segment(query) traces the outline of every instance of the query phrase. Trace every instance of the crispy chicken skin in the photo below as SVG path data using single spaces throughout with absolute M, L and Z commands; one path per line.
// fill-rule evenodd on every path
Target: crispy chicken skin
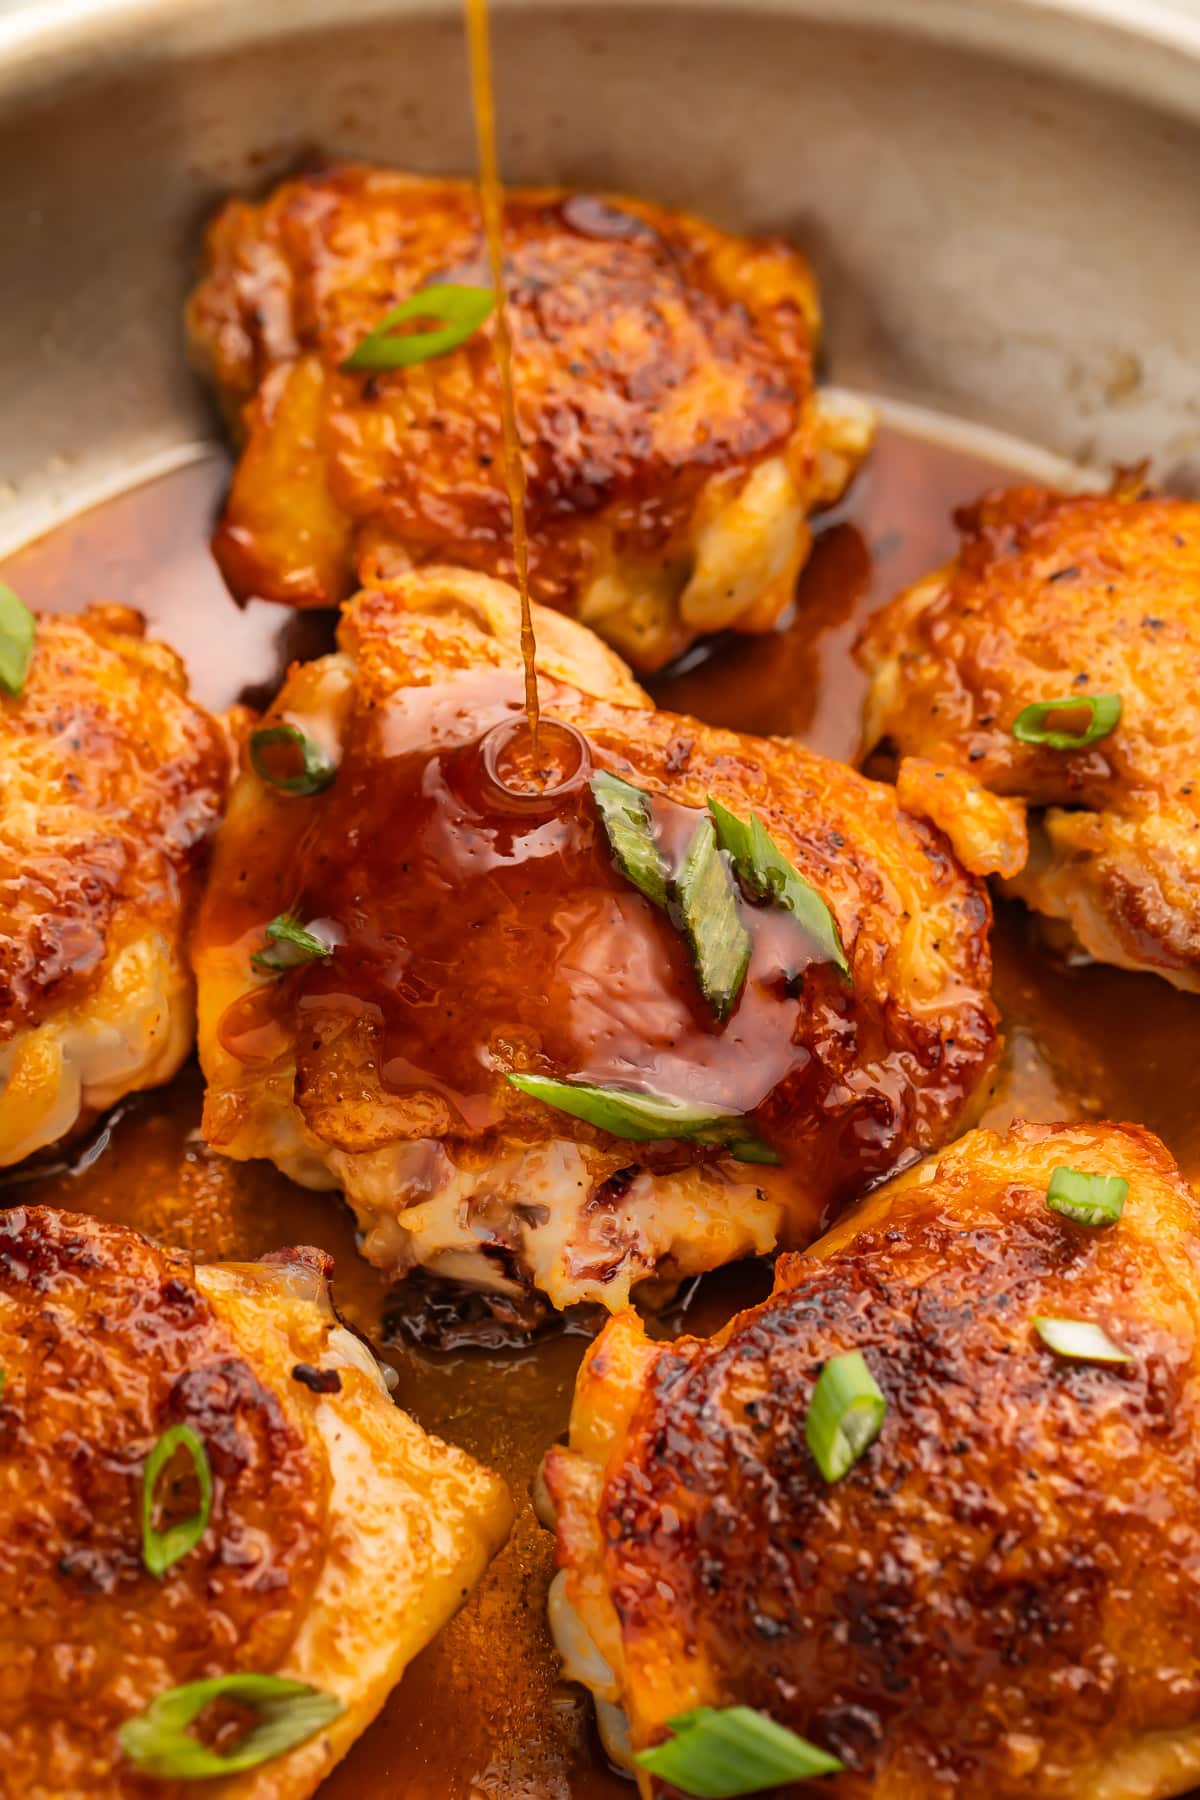
M 773 1296 L 708 1341 L 649 1342 L 633 1312 L 612 1320 L 589 1352 L 578 1382 L 568 1445 L 549 1452 L 543 1482 L 556 1511 L 560 1563 L 552 1608 L 567 1666 L 628 1717 L 634 1749 L 665 1736 L 665 1721 L 698 1705 L 750 1704 L 841 1757 L 848 1769 L 822 1787 L 840 1800 L 929 1800 L 954 1793 L 1029 1800 L 1154 1800 L 1189 1790 L 1200 1775 L 1200 1210 L 1161 1143 L 1139 1126 L 1088 1124 L 974 1132 L 878 1191 L 804 1255 L 780 1259 Z M 882 1432 L 839 1483 L 826 1485 L 805 1447 L 804 1422 L 816 1375 L 829 1356 L 861 1350 L 888 1400 Z M 1059 1164 L 1129 1180 L 1128 1200 L 1116 1226 L 1089 1230 L 1047 1209 L 1044 1195 Z M 1120 1368 L 1056 1358 L 1034 1333 L 1034 1315 L 1094 1321 L 1132 1355 Z
M 518 415 L 526 462 L 534 596 L 593 625 L 639 669 L 659 668 L 698 636 L 721 629 L 768 630 L 786 608 L 809 547 L 808 512 L 839 495 L 870 443 L 871 423 L 863 408 L 814 393 L 811 368 L 820 315 L 812 276 L 802 257 L 778 240 L 748 242 L 651 203 L 542 190 L 515 190 L 506 197 L 506 237 Z M 473 185 L 350 165 L 282 183 L 262 204 L 229 201 L 209 228 L 203 277 L 188 306 L 188 332 L 197 362 L 212 376 L 243 451 L 213 548 L 232 591 L 312 607 L 343 601 L 363 579 L 443 560 L 512 579 L 511 542 L 490 323 L 450 356 L 388 373 L 342 372 L 339 365 L 393 306 L 431 283 L 488 284 L 477 196 Z
M 428 1437 L 391 1403 L 371 1353 L 336 1322 L 327 1294 L 328 1257 L 316 1250 L 283 1251 L 258 1264 L 199 1267 L 123 1228 L 44 1208 L 13 1207 L 0 1214 L 0 1665 L 0 1745 L 4 1793 L 16 1800 L 72 1795 L 193 1794 L 194 1782 L 142 1779 L 120 1752 L 118 1728 L 168 1687 L 241 1670 L 293 1676 L 339 1698 L 346 1710 L 310 1740 L 244 1774 L 203 1783 L 212 1800 L 289 1800 L 308 1795 L 374 1716 L 410 1658 L 456 1609 L 506 1535 L 511 1509 L 501 1482 L 460 1453 Z M 199 1543 L 157 1579 L 143 1567 L 140 1505 L 143 1463 L 164 1429 L 186 1422 L 203 1440 L 214 1476 L 211 1520 Z M 326 1371 L 324 1393 L 298 1377 Z
M 1007 877 L 1012 892 L 1065 927 L 1093 958 L 1125 967 L 1152 970 L 1182 989 L 1200 992 L 1200 783 L 1196 779 L 1195 697 L 1200 688 L 1200 503 L 1144 497 L 1129 483 L 1109 494 L 1068 497 L 1031 486 L 994 494 L 960 516 L 964 542 L 956 560 L 897 598 L 869 623 L 859 653 L 872 678 L 863 737 L 867 752 L 885 739 L 901 756 L 898 779 L 901 803 L 930 817 L 948 833 L 966 867 Z M 1073 694 L 1119 694 L 1123 711 L 1117 729 L 1085 749 L 1067 751 L 1019 743 L 1011 724 L 1028 704 Z
M 229 757 L 222 728 L 189 699 L 182 663 L 166 645 L 146 640 L 138 614 L 108 605 L 75 617 L 42 615 L 23 691 L 16 697 L 0 696 L 0 1165 L 10 1165 L 62 1137 L 80 1120 L 135 1090 L 168 1081 L 188 1053 L 194 1032 L 194 1001 L 183 940 L 198 886 L 200 851 L 220 812 L 229 780 Z
M 343 1188 L 358 1216 L 367 1257 L 398 1275 L 417 1263 L 504 1293 L 535 1287 L 561 1308 L 579 1300 L 621 1306 L 632 1284 L 656 1273 L 672 1278 L 815 1236 L 823 1213 L 956 1131 L 984 1091 L 995 1053 L 986 892 L 955 865 L 940 834 L 899 812 L 892 790 L 780 739 L 756 741 L 653 709 L 614 654 L 579 625 L 539 608 L 537 628 L 545 714 L 584 732 L 590 765 L 620 774 L 654 797 L 666 831 L 689 836 L 710 793 L 745 818 L 751 806 L 834 912 L 854 975 L 851 989 L 787 914 L 749 908 L 754 950 L 744 994 L 723 1029 L 704 1007 L 680 931 L 614 868 L 586 779 L 529 809 L 488 785 L 488 747 L 521 716 L 517 596 L 499 582 L 463 571 L 428 569 L 366 589 L 344 611 L 338 655 L 293 670 L 267 721 L 295 724 L 339 760 L 334 785 L 310 799 L 279 792 L 248 768 L 235 785 L 195 939 L 207 1140 L 233 1158 L 269 1157 L 301 1183 Z M 512 1070 L 638 1087 L 753 1118 L 783 1159 L 779 1168 L 739 1161 L 712 1145 L 620 1139 L 516 1091 L 504 1078 Z M 325 931 L 334 951 L 274 980 L 254 967 L 268 921 L 285 910 Z

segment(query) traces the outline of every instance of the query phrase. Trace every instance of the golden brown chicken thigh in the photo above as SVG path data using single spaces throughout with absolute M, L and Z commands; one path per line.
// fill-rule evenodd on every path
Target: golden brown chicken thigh
M 550 793 L 514 793 L 497 770 L 523 719 L 516 594 L 484 576 L 432 568 L 364 591 L 345 609 L 338 655 L 293 670 L 263 729 L 303 736 L 326 772 L 319 792 L 287 792 L 275 783 L 305 780 L 263 761 L 242 771 L 221 833 L 196 939 L 207 1139 L 231 1157 L 270 1157 L 302 1183 L 343 1188 L 357 1213 L 368 1258 L 398 1274 L 417 1264 L 504 1293 L 535 1287 L 560 1307 L 582 1300 L 620 1306 L 633 1283 L 657 1272 L 673 1278 L 816 1234 L 823 1212 L 953 1133 L 984 1091 L 995 1052 L 985 891 L 957 868 L 940 835 L 898 810 L 892 791 L 782 740 L 753 740 L 654 710 L 615 656 L 576 623 L 539 610 L 537 625 L 547 747 L 568 760 Z M 710 828 L 710 797 L 745 821 L 753 809 L 844 945 L 847 973 L 786 908 L 737 895 L 722 852 L 706 865 L 732 936 L 745 933 L 744 986 L 720 1015 L 700 987 L 679 903 L 648 898 L 614 861 L 593 785 L 601 773 L 629 782 L 667 865 Z M 590 1084 L 693 1109 L 677 1131 L 577 1116 L 513 1085 L 510 1079 Z M 284 914 L 310 937 L 303 961 L 266 932 Z
M 229 777 L 228 749 L 220 726 L 188 698 L 184 668 L 173 651 L 143 637 L 140 617 L 121 607 L 99 607 L 80 617 L 42 616 L 21 693 L 0 696 L 0 1165 L 12 1164 L 67 1134 L 81 1118 L 110 1106 L 127 1093 L 169 1080 L 188 1052 L 194 1031 L 193 992 L 183 944 L 198 885 L 200 851 L 221 810 Z
M 844 1763 L 823 1785 L 840 1800 L 924 1800 L 968 1794 L 1000 1800 L 1154 1800 L 1188 1791 L 1200 1772 L 1200 1209 L 1162 1145 L 1140 1127 L 1090 1124 L 973 1133 L 875 1193 L 806 1254 L 780 1260 L 773 1296 L 707 1341 L 649 1342 L 633 1312 L 609 1322 L 579 1375 L 568 1446 L 550 1451 L 544 1472 L 562 1562 L 551 1611 L 568 1669 L 598 1692 L 611 1743 L 625 1756 L 672 1736 L 666 1722 L 698 1707 L 756 1709 Z M 826 1478 L 805 1441 L 816 1381 L 833 1359 L 858 1351 L 886 1402 L 881 1430 L 839 1479 Z M 1129 1184 L 1117 1222 L 1089 1226 L 1050 1208 L 1046 1199 L 1058 1167 Z M 1049 1348 L 1050 1321 L 1069 1321 L 1075 1353 L 1080 1325 L 1099 1328 L 1117 1361 L 1078 1360 Z
M 428 1437 L 391 1403 L 374 1357 L 336 1321 L 326 1293 L 329 1259 L 317 1251 L 283 1251 L 258 1264 L 199 1267 L 123 1228 L 44 1208 L 13 1207 L 0 1214 L 0 1744 L 4 1794 L 18 1800 L 70 1795 L 195 1794 L 196 1781 L 181 1778 L 200 1746 L 161 1718 L 163 1694 L 194 1682 L 255 1675 L 295 1685 L 257 1702 L 294 1720 L 296 1736 L 250 1768 L 201 1784 L 216 1800 L 297 1800 L 310 1794 L 377 1712 L 408 1661 L 456 1609 L 506 1535 L 511 1511 L 502 1484 L 463 1454 Z M 248 1751 L 227 1717 L 214 1746 L 227 1757 Z M 199 1452 L 166 1438 L 190 1432 Z M 203 1481 L 211 1482 L 211 1509 L 203 1520 Z M 152 1461 L 166 1440 L 160 1474 Z
M 647 202 L 518 189 L 506 198 L 506 247 L 518 414 L 526 465 L 534 597 L 586 620 L 643 670 L 659 667 L 704 632 L 769 629 L 787 605 L 809 547 L 808 512 L 839 494 L 868 446 L 872 426 L 864 410 L 814 393 L 811 360 L 820 317 L 812 276 L 799 254 L 777 241 L 747 242 Z M 308 606 L 340 602 L 363 579 L 425 563 L 451 562 L 512 578 L 511 542 L 490 323 L 451 354 L 407 368 L 364 374 L 340 366 L 394 306 L 430 284 L 488 284 L 477 196 L 472 185 L 347 165 L 281 184 L 262 205 L 230 201 L 209 228 L 204 276 L 189 303 L 189 332 L 196 358 L 215 380 L 243 452 L 213 547 L 232 590 Z
M 872 679 L 863 736 L 866 751 L 885 741 L 899 752 L 899 800 L 942 826 L 969 869 L 1006 876 L 1011 891 L 1064 927 L 1094 958 L 1124 967 L 1152 970 L 1185 990 L 1200 991 L 1200 782 L 1196 778 L 1196 697 L 1200 690 L 1200 504 L 1142 496 L 1127 486 L 1110 494 L 1068 497 L 1032 487 L 994 494 L 962 515 L 963 546 L 955 561 L 897 598 L 868 624 L 859 651 Z M 1075 711 L 1045 708 L 1052 701 L 1075 701 Z

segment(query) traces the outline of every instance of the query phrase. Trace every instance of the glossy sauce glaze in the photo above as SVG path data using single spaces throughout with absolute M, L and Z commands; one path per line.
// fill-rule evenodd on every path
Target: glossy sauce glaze
M 950 1133 L 989 1072 L 995 1049 L 985 895 L 952 865 L 939 836 L 896 809 L 892 790 L 783 740 L 720 732 L 622 694 L 619 664 L 592 676 L 546 658 L 546 740 L 571 752 L 554 790 L 516 792 L 495 776 L 521 724 L 515 631 L 497 665 L 494 640 L 470 637 L 436 611 L 437 578 L 367 587 L 345 617 L 342 656 L 293 670 L 251 755 L 259 770 L 238 786 L 196 937 L 211 1141 L 234 1155 L 261 1155 L 261 1119 L 278 1098 L 324 1143 L 355 1157 L 399 1140 L 440 1139 L 458 1166 L 479 1169 L 515 1148 L 567 1139 L 584 1144 L 601 1232 L 572 1244 L 570 1280 L 607 1284 L 632 1268 L 609 1228 L 638 1170 L 660 1178 L 697 1162 L 719 1162 L 715 1185 L 731 1182 L 730 1158 L 686 1130 L 636 1151 L 522 1089 L 522 1075 L 626 1089 L 750 1122 L 734 1155 L 760 1163 L 754 1186 L 789 1244 L 809 1242 L 825 1210 Z M 809 927 L 772 897 L 741 892 L 718 851 L 710 801 L 744 822 L 751 811 L 828 910 Z M 615 864 L 595 790 L 602 775 L 633 784 L 664 882 L 653 900 Z M 321 745 L 337 772 L 319 794 L 277 792 L 289 773 L 263 768 L 262 747 L 285 727 Z M 301 968 L 272 980 L 261 972 L 265 933 L 287 911 L 327 944 Z M 730 953 L 720 974 L 695 948 L 714 922 Z M 359 1167 L 332 1164 L 363 1218 Z M 530 1257 L 526 1244 L 496 1231 L 494 1251 Z M 372 1240 L 367 1254 L 400 1260 L 410 1252 Z M 629 1197 L 630 1230 L 642 1208 Z
M 265 924 L 286 904 L 303 922 L 321 922 L 337 939 L 334 953 L 255 987 L 227 1011 L 219 1030 L 224 1047 L 245 1066 L 272 1060 L 323 1015 L 365 1015 L 378 1027 L 382 1086 L 421 1103 L 429 1135 L 474 1138 L 501 1127 L 517 1102 L 500 1073 L 506 1066 L 533 1067 L 561 1078 L 630 1086 L 733 1114 L 750 1114 L 811 1061 L 804 1026 L 818 1004 L 848 1015 L 850 1002 L 797 921 L 782 908 L 742 903 L 740 913 L 752 946 L 745 981 L 731 1017 L 720 1021 L 701 991 L 675 905 L 668 913 L 643 896 L 615 865 L 589 780 L 604 768 L 638 781 L 643 771 L 612 749 L 629 720 L 542 676 L 545 715 L 540 762 L 552 785 L 522 792 L 505 764 L 514 741 L 526 745 L 519 671 L 465 671 L 358 710 L 346 730 L 336 784 L 301 806 L 290 800 L 263 809 L 258 837 L 261 852 L 228 892 L 209 896 L 201 926 L 206 947 L 259 946 Z M 655 841 L 669 877 L 676 877 L 708 813 L 654 793 L 649 805 Z
M 462 1613 L 415 1663 L 382 1715 L 321 1792 L 348 1800 L 367 1791 L 403 1792 L 407 1800 L 615 1800 L 632 1790 L 605 1768 L 581 1693 L 559 1680 L 543 1619 L 552 1550 L 527 1501 L 542 1450 L 563 1431 L 584 1337 L 554 1333 L 528 1348 L 505 1348 L 503 1321 L 488 1320 L 492 1349 L 455 1344 L 454 1308 L 434 1305 L 414 1282 L 403 1302 L 355 1252 L 351 1220 L 337 1201 L 299 1189 L 266 1164 L 228 1164 L 198 1139 L 201 1084 L 193 1068 L 164 1093 L 135 1101 L 66 1165 L 9 1185 L 7 1200 L 36 1200 L 120 1219 L 207 1256 L 255 1256 L 285 1243 L 315 1242 L 336 1256 L 335 1297 L 344 1315 L 379 1344 L 400 1375 L 398 1398 L 423 1424 L 490 1462 L 508 1478 L 521 1509 L 514 1536 Z M 854 751 L 862 683 L 848 647 L 866 612 L 955 546 L 949 513 L 1004 473 L 963 454 L 887 431 L 849 501 L 822 530 L 789 627 L 771 638 L 725 641 L 711 660 L 656 686 L 661 703 L 755 731 L 795 731 L 804 743 L 842 757 Z M 1200 1006 L 1153 978 L 1063 964 L 1041 949 L 1033 921 L 1018 907 L 1000 907 L 995 931 L 996 991 L 1008 1043 L 986 1122 L 1104 1116 L 1141 1121 L 1162 1136 L 1190 1178 L 1200 1174 Z M 288 615 L 276 607 L 235 608 L 208 559 L 206 539 L 227 468 L 215 455 L 68 525 L 0 570 L 34 607 L 82 607 L 90 598 L 119 598 L 139 606 L 188 659 L 199 696 L 213 706 L 274 691 L 288 657 L 318 654 L 332 643 L 329 615 Z M 708 1278 L 657 1330 L 707 1332 L 766 1293 L 770 1273 L 756 1264 Z

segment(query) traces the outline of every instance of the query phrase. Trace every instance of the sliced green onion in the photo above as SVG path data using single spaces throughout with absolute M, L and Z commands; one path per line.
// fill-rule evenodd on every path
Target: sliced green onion
M 36 629 L 36 617 L 24 604 L 12 588 L 0 582 L 0 687 L 11 696 L 19 696 L 23 689 L 33 651 Z
M 309 961 L 333 955 L 333 946 L 300 925 L 297 919 L 289 914 L 281 914 L 272 919 L 265 928 L 266 947 L 252 953 L 251 962 L 257 967 L 274 972 L 284 971 Z
M 1069 751 L 1086 747 L 1110 734 L 1121 720 L 1122 698 L 1116 694 L 1083 695 L 1075 694 L 1027 705 L 1018 715 L 1011 728 L 1012 736 L 1020 742 L 1061 751 Z M 1054 713 L 1087 709 L 1088 722 L 1080 733 L 1047 729 L 1046 722 Z
M 300 1681 L 272 1675 L 243 1672 L 196 1681 L 166 1690 L 120 1728 L 119 1741 L 126 1758 L 142 1772 L 166 1779 L 199 1779 L 238 1773 L 272 1759 L 304 1741 L 346 1710 L 337 1698 Z M 224 1699 L 255 1710 L 260 1721 L 227 1753 L 216 1752 L 191 1735 L 187 1728 L 212 1701 Z
M 1116 1222 L 1121 1216 L 1128 1190 L 1128 1182 L 1124 1177 L 1088 1174 L 1063 1165 L 1053 1170 L 1045 1200 L 1049 1208 L 1084 1226 L 1105 1226 Z
M 617 1137 L 633 1141 L 677 1139 L 722 1146 L 738 1161 L 778 1165 L 780 1157 L 743 1116 L 640 1090 L 564 1081 L 534 1074 L 508 1073 L 507 1080 L 520 1091 L 552 1107 L 604 1129 Z
M 1034 1327 L 1042 1341 L 1057 1355 L 1067 1359 L 1112 1364 L 1129 1364 L 1135 1359 L 1097 1326 L 1089 1322 L 1038 1316 L 1033 1319 Z
M 591 791 L 605 829 L 613 859 L 619 871 L 654 904 L 665 908 L 667 901 L 667 869 L 665 860 L 654 838 L 650 799 L 646 793 L 621 778 L 606 771 L 598 771 L 591 779 Z
M 860 1352 L 852 1351 L 833 1356 L 822 1370 L 815 1385 L 806 1418 L 806 1443 L 825 1481 L 831 1483 L 841 1480 L 881 1431 L 886 1412 L 886 1400 Z
M 706 816 L 698 822 L 673 889 L 673 898 L 683 933 L 690 948 L 700 988 L 718 1020 L 725 1020 L 732 1011 L 744 982 L 751 955 L 751 939 L 739 912 L 737 890 L 726 861 L 721 854 L 712 820 Z
M 832 911 L 819 894 L 783 854 L 756 813 L 752 812 L 746 825 L 710 795 L 708 803 L 715 822 L 719 844 L 731 857 L 737 877 L 752 898 L 767 900 L 791 912 L 828 960 L 834 962 L 843 976 L 850 977 L 850 967 Z
M 743 1705 L 724 1708 L 701 1707 L 668 1720 L 673 1737 L 634 1755 L 635 1763 L 698 1800 L 723 1800 L 756 1793 L 784 1784 L 839 1772 L 845 1767 L 841 1761 L 765 1715 Z
M 336 765 L 316 742 L 294 725 L 281 724 L 258 729 L 252 733 L 249 742 L 252 766 L 261 779 L 285 793 L 303 796 L 315 795 L 330 785 L 336 776 Z M 273 771 L 265 755 L 272 747 L 284 745 L 299 750 L 300 771 L 291 777 Z
M 452 284 L 432 284 L 390 310 L 374 329 L 340 365 L 343 371 L 377 371 L 413 365 L 445 355 L 466 341 L 490 315 L 495 298 L 490 288 Z M 423 319 L 442 320 L 442 324 L 431 330 L 395 335 L 397 326 Z
M 161 1435 L 147 1459 L 143 1469 L 141 1506 L 142 1524 L 142 1556 L 145 1567 L 157 1579 L 198 1544 L 208 1525 L 212 1506 L 213 1488 L 210 1462 L 203 1441 L 189 1425 L 182 1423 L 171 1427 Z M 199 1508 L 193 1515 L 161 1532 L 154 1526 L 155 1490 L 160 1474 L 180 1448 L 186 1449 L 191 1458 L 199 1491 Z

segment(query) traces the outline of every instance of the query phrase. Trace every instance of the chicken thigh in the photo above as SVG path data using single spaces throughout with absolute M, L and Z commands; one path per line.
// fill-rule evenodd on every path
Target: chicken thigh
M 787 606 L 810 543 L 807 514 L 840 493 L 869 444 L 872 423 L 863 407 L 814 392 L 812 366 L 820 313 L 806 262 L 781 241 L 748 242 L 646 201 L 543 190 L 516 190 L 506 197 L 506 251 L 518 418 L 525 459 L 533 592 L 537 599 L 583 618 L 643 670 L 661 666 L 699 635 L 723 629 L 768 630 Z M 448 355 L 386 371 L 346 369 L 345 361 L 393 308 L 427 286 L 488 284 L 478 198 L 472 185 L 349 165 L 283 183 L 262 204 L 229 201 L 209 228 L 204 275 L 189 304 L 188 326 L 195 357 L 214 379 L 243 452 L 213 547 L 232 590 L 310 607 L 340 602 L 362 580 L 431 562 L 450 562 L 512 578 L 511 541 L 490 322 Z
M 900 804 L 929 816 L 945 830 L 967 868 L 1007 878 L 1008 887 L 1099 961 L 1156 972 L 1184 990 L 1200 991 L 1200 790 L 1192 709 L 1200 684 L 1200 504 L 1144 496 L 1130 485 L 1109 494 L 1068 497 L 1032 487 L 994 494 L 962 515 L 963 546 L 955 561 L 897 598 L 869 623 L 859 649 L 871 677 L 864 736 L 866 751 L 885 741 L 898 753 Z
M 0 1166 L 15 1164 L 130 1092 L 168 1081 L 191 1048 L 194 1030 L 193 990 L 183 942 L 196 899 L 202 848 L 222 808 L 229 777 L 229 757 L 223 729 L 188 697 L 183 667 L 173 650 L 144 638 L 139 615 L 110 605 L 76 617 L 42 615 L 20 692 L 0 695 Z
M 690 1790 L 709 1795 L 757 1791 L 758 1782 L 704 1785 L 716 1734 L 761 1746 L 750 1712 L 767 1716 L 772 1751 L 785 1750 L 840 1800 L 924 1800 L 971 1794 L 994 1800 L 1158 1800 L 1190 1790 L 1200 1770 L 1200 1208 L 1162 1145 L 1141 1127 L 1090 1123 L 974 1132 L 875 1193 L 806 1254 L 780 1260 L 773 1296 L 707 1341 L 650 1342 L 632 1311 L 611 1321 L 590 1351 L 578 1381 L 568 1446 L 550 1450 L 543 1473 L 563 1566 L 552 1591 L 552 1618 L 568 1671 L 594 1688 L 614 1753 L 640 1767 L 643 1795 L 677 1791 L 650 1774 L 666 1743 L 690 1759 Z
M 14 1206 L 0 1214 L 0 1738 L 4 1794 L 17 1800 L 86 1795 L 194 1795 L 197 1775 L 213 1800 L 297 1800 L 309 1794 L 375 1715 L 410 1659 L 458 1607 L 507 1533 L 511 1510 L 503 1484 L 460 1452 L 428 1437 L 393 1405 L 371 1352 L 337 1322 L 327 1296 L 328 1257 L 316 1250 L 282 1251 L 257 1264 L 199 1267 L 124 1228 L 44 1208 Z
M 574 621 L 538 611 L 544 757 L 563 759 L 545 791 L 520 790 L 502 767 L 523 726 L 517 596 L 498 582 L 462 571 L 429 569 L 364 590 L 344 612 L 338 654 L 291 671 L 234 789 L 195 939 L 207 1140 L 233 1158 L 269 1157 L 301 1183 L 343 1189 L 357 1213 L 367 1257 L 398 1275 L 417 1264 L 494 1291 L 620 1306 L 634 1283 L 657 1273 L 671 1279 L 815 1235 L 824 1212 L 955 1132 L 984 1093 L 995 1054 L 986 892 L 956 866 L 940 834 L 898 810 L 892 790 L 782 740 L 754 740 L 654 710 L 616 657 Z M 741 958 L 723 1000 L 706 989 L 704 950 Z M 718 851 L 715 834 L 750 828 L 766 865 Z M 635 880 L 619 849 L 631 832 L 647 861 Z

